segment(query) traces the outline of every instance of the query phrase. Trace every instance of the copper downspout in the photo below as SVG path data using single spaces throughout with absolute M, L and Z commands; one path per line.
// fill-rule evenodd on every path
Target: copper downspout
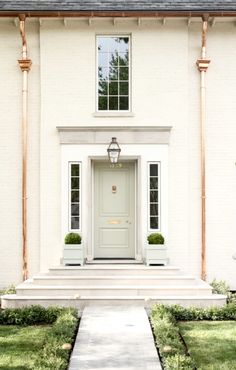
M 205 165 L 205 135 L 206 113 L 206 84 L 205 82 L 206 74 L 210 61 L 211 60 L 206 58 L 206 38 L 208 22 L 209 14 L 204 14 L 202 17 L 202 37 L 201 58 L 197 60 L 197 64 L 201 79 L 200 88 L 200 125 L 201 147 L 201 229 L 202 227 L 201 234 L 202 247 L 201 250 L 201 278 L 206 281 L 206 196 L 205 173 L 206 172 Z
M 18 60 L 21 69 L 23 74 L 22 93 L 22 240 L 23 274 L 23 280 L 26 280 L 28 277 L 28 259 L 27 236 L 27 135 L 28 137 L 27 128 L 28 124 L 27 119 L 28 95 L 28 73 L 32 64 L 31 60 L 27 58 L 27 47 L 25 31 L 25 14 L 19 15 L 20 25 L 20 32 L 22 39 L 22 59 Z

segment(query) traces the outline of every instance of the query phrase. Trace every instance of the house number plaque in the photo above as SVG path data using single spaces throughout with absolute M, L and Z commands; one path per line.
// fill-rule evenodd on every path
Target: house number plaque
M 110 163 L 110 168 L 121 168 L 124 166 L 122 165 L 124 164 L 120 163 L 113 164 L 115 163 L 111 164 Z

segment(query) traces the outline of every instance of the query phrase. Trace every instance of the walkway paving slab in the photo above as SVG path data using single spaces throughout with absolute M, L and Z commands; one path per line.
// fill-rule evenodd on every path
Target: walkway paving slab
M 162 370 L 154 342 L 146 311 L 143 307 L 105 306 L 101 307 L 93 306 L 89 306 L 84 309 L 70 363 L 69 370 Z

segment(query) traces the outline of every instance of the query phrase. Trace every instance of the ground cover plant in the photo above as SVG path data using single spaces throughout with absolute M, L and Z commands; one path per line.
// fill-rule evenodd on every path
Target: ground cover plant
M 33 369 L 38 356 L 40 356 L 41 350 L 45 342 L 46 338 L 50 331 L 51 326 L 30 326 L 4 325 L 0 325 L 0 369 L 10 369 L 14 368 L 20 370 Z
M 206 370 L 223 369 L 231 370 L 236 369 L 236 321 L 202 321 L 198 322 L 179 322 L 178 324 L 182 336 L 183 336 L 191 356 L 195 360 L 197 369 Z
M 74 309 L 53 307 L 46 309 L 40 306 L 33 306 L 20 309 L 8 309 L 0 311 L 0 369 L 5 369 L 9 367 L 8 363 L 10 363 L 12 369 L 31 369 L 44 370 L 48 369 L 61 370 L 67 369 L 70 354 L 78 326 L 78 322 L 77 311 Z
M 204 309 L 200 308 L 185 308 L 178 305 L 171 306 L 163 305 L 154 305 L 151 312 L 151 322 L 157 346 L 159 351 L 164 370 L 195 370 L 196 368 L 200 370 L 219 370 L 217 369 L 227 370 L 236 369 L 235 348 L 235 343 L 232 343 L 236 328 L 236 306 L 233 302 L 222 307 L 213 307 Z M 214 367 L 206 367 L 199 357 L 195 357 L 196 347 L 201 345 L 203 351 L 207 352 L 208 348 L 205 344 L 205 340 L 210 345 L 210 337 L 212 346 L 214 347 L 217 340 L 216 331 L 218 336 L 225 336 L 225 340 L 221 342 L 221 350 L 227 354 L 229 349 L 229 355 L 228 362 L 224 359 L 220 358 Z M 202 323 L 202 330 L 205 324 L 209 324 L 208 328 L 211 327 L 213 331 L 211 336 L 209 331 L 209 339 L 198 326 L 198 336 L 196 328 L 193 335 L 195 325 Z M 218 329 L 226 330 L 223 335 L 217 328 L 218 323 Z M 230 359 L 234 355 L 234 361 L 233 366 Z M 232 325 L 232 320 L 234 329 L 230 329 Z M 199 338 L 202 333 L 203 339 Z M 230 337 L 229 343 L 226 338 Z M 211 354 L 209 351 L 209 359 Z M 196 345 L 194 342 L 196 339 Z

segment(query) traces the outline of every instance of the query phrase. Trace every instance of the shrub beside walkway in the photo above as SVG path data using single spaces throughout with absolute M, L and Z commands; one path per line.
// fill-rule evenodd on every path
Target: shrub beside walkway
M 196 368 L 203 370 L 236 370 L 235 351 L 235 340 L 234 342 L 235 333 L 236 307 L 235 303 L 230 303 L 222 307 L 211 307 L 203 309 L 194 307 L 186 308 L 179 306 L 156 305 L 152 307 L 151 316 L 151 320 L 156 340 L 164 370 L 196 370 Z M 209 359 L 210 364 L 209 368 L 202 354 Z M 186 339 L 184 343 L 182 338 Z
M 47 309 L 40 306 L 33 306 L 23 308 L 0 310 L 0 369 L 16 369 L 23 370 L 28 369 L 47 370 L 63 370 L 68 368 L 70 353 L 78 325 L 77 311 L 75 309 L 52 307 Z
M 124 307 L 120 306 L 92 307 L 93 306 L 84 308 L 79 330 L 70 363 L 69 370 L 119 370 L 161 370 L 161 367 L 157 352 L 155 347 L 151 329 L 145 309 L 141 307 Z

